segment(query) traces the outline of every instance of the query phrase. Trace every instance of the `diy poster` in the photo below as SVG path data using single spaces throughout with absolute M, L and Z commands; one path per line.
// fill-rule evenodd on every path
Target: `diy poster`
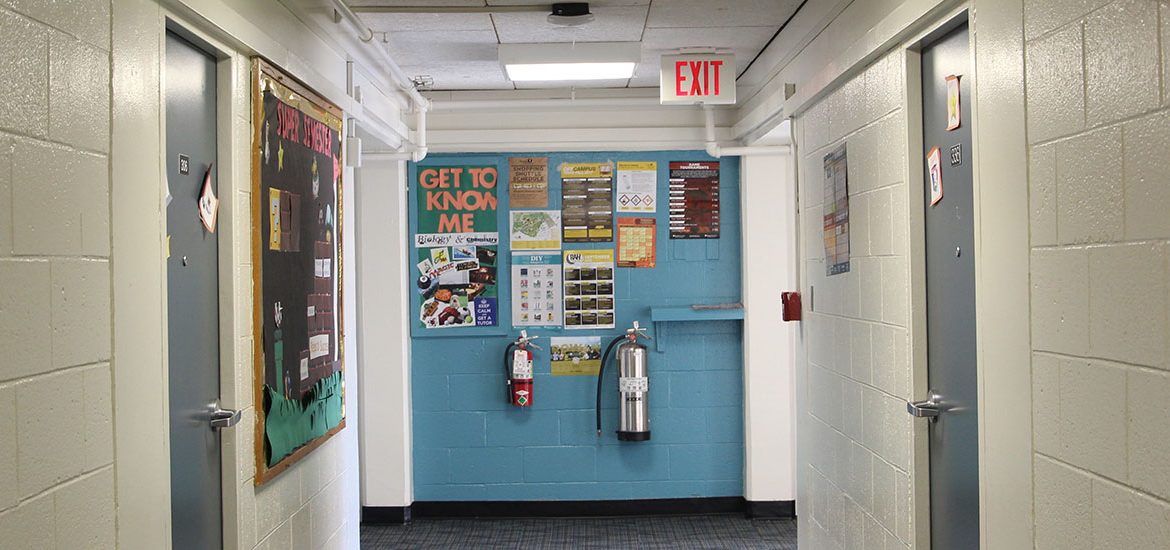
M 670 238 L 675 239 L 708 238 L 719 238 L 720 221 L 719 176 L 719 161 L 708 162 L 669 162 L 669 216 Z
M 485 326 L 496 326 L 498 322 L 497 261 L 499 238 L 497 226 L 497 183 L 498 171 L 495 165 L 467 165 L 463 166 L 430 166 L 418 168 L 417 195 L 417 232 L 415 238 L 417 277 L 415 287 L 421 297 L 417 320 L 426 329 Z
M 345 427 L 343 371 L 342 218 L 341 110 L 266 63 L 256 60 L 253 64 L 253 248 L 255 399 L 257 418 L 255 439 L 256 485 L 264 484 Z
M 603 250 L 567 250 L 563 252 L 564 274 L 564 323 L 565 329 L 594 329 L 615 327 L 614 252 L 611 248 Z
M 512 320 L 515 327 L 544 327 L 560 326 L 562 322 L 562 279 L 561 256 L 558 252 L 545 254 L 513 254 L 511 271 L 512 293 Z
M 823 233 L 825 252 L 825 260 L 827 275 L 833 275 L 848 272 L 850 268 L 849 225 L 849 203 L 847 179 L 847 154 L 846 145 L 842 144 L 835 150 L 824 157 L 824 194 Z
M 657 205 L 657 162 L 617 162 L 617 205 L 616 209 L 618 213 L 654 213 Z
M 557 250 L 561 248 L 561 212 L 554 210 L 540 210 L 538 211 L 513 211 L 509 212 L 511 246 L 512 250 Z
M 622 217 L 617 219 L 618 242 L 617 267 L 630 268 L 654 268 L 656 263 L 656 219 L 647 217 Z
M 589 163 L 571 164 L 561 164 L 563 242 L 613 242 L 613 165 L 609 163 Z
M 590 337 L 551 337 L 550 344 L 551 372 L 553 376 L 570 376 L 587 375 L 596 376 L 600 370 L 601 356 L 601 339 L 599 335 Z
M 511 157 L 509 161 L 509 203 L 511 208 L 548 208 L 548 157 Z

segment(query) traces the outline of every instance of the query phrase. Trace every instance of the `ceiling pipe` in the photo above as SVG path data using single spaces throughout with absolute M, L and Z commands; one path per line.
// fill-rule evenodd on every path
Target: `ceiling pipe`
M 384 49 L 373 42 L 374 32 L 343 0 L 331 0 L 335 8 L 334 18 L 335 24 L 343 20 L 347 21 L 356 32 L 358 39 L 372 48 L 376 55 L 385 65 L 398 87 L 409 96 L 415 106 L 415 110 L 426 110 L 430 108 L 430 101 L 420 94 L 409 77 L 388 54 Z
M 702 105 L 705 117 L 706 151 L 711 157 L 718 158 L 725 156 L 777 155 L 790 153 L 791 147 L 787 145 L 722 147 L 717 142 L 715 133 L 714 116 L 714 109 L 709 105 Z
M 427 111 L 423 109 L 419 109 L 415 111 L 416 117 L 416 124 L 415 137 L 413 145 L 409 151 L 390 153 L 366 153 L 364 158 L 374 160 L 393 160 L 419 162 L 426 158 L 429 150 L 427 144 L 426 121 L 426 115 Z

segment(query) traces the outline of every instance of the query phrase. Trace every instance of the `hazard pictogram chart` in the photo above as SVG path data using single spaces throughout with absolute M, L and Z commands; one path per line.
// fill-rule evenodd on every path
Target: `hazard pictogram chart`
M 657 193 L 657 162 L 618 162 L 617 167 L 617 213 L 652 213 L 656 211 Z

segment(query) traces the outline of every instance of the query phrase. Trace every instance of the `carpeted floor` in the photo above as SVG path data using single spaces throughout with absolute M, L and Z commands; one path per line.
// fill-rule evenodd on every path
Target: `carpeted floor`
M 363 525 L 361 529 L 361 546 L 364 550 L 387 549 L 563 549 L 648 549 L 652 550 L 705 549 L 796 550 L 796 521 L 792 519 L 746 519 L 740 514 L 721 515 L 594 518 L 534 519 L 418 519 L 407 525 Z

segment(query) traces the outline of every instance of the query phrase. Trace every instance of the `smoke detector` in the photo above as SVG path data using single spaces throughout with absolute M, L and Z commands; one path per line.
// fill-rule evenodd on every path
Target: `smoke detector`
M 590 13 L 588 2 L 566 2 L 552 4 L 552 12 L 547 18 L 549 23 L 560 26 L 580 26 L 594 21 L 594 15 Z

